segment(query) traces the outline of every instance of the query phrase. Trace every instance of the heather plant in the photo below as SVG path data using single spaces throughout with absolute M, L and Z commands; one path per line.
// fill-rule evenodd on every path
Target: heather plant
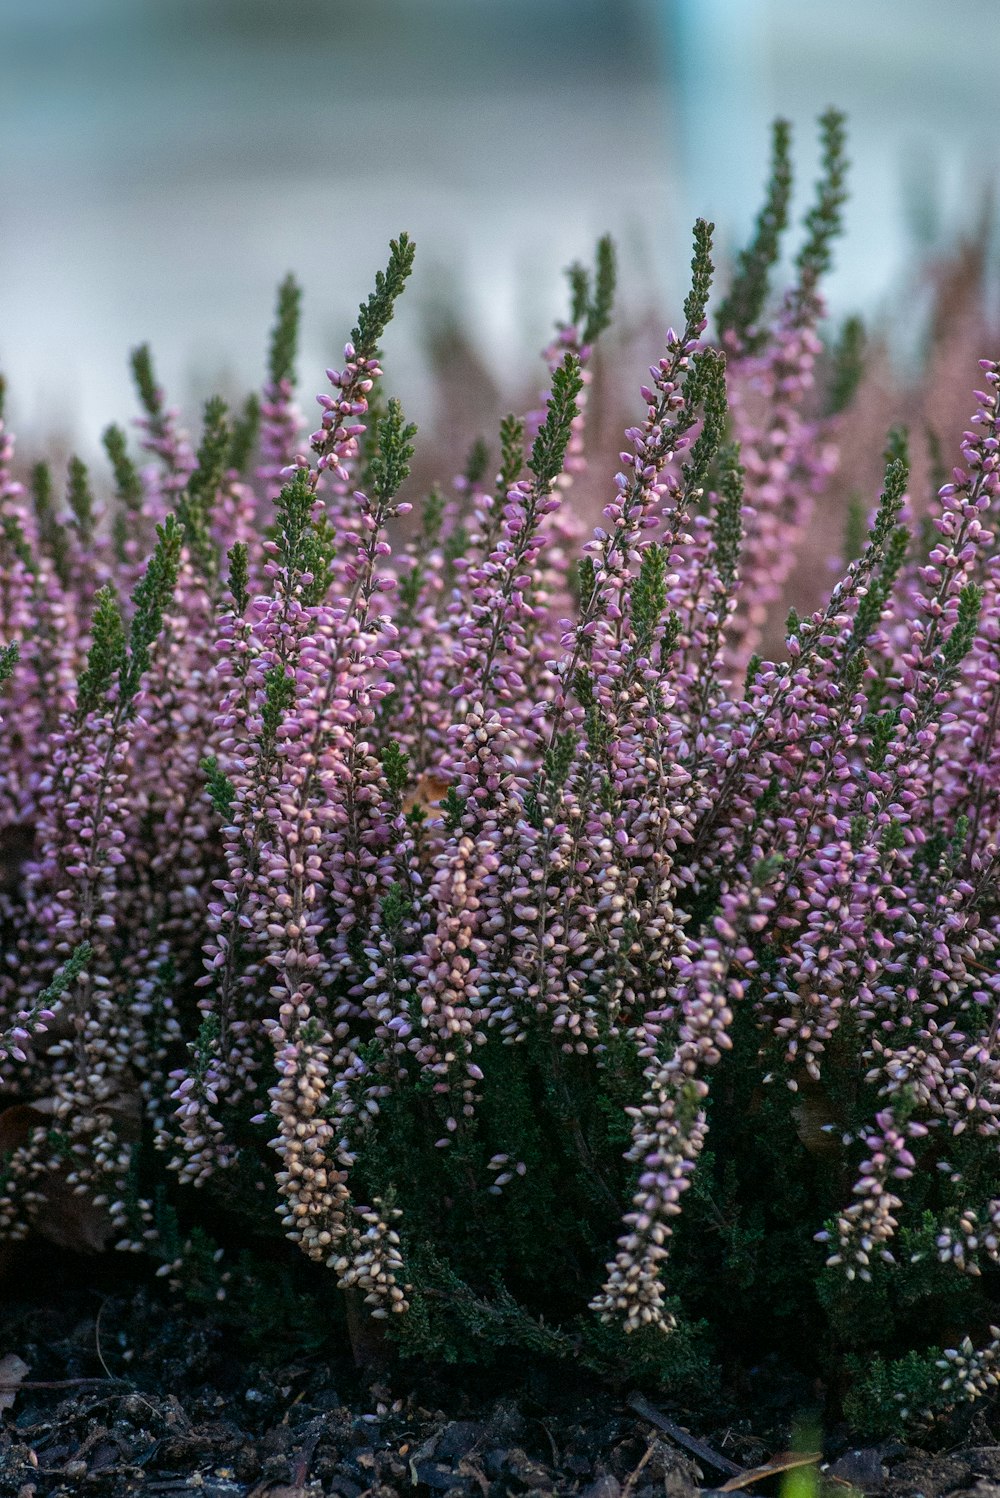
M 147 347 L 133 354 L 143 460 L 109 427 L 110 504 L 76 458 L 63 491 L 44 464 L 15 480 L 11 436 L 0 433 L 0 1051 L 0 1235 L 15 1242 L 34 1230 L 150 1256 L 171 1285 L 239 1317 L 262 1306 L 283 1239 L 313 1263 L 271 1297 L 314 1340 L 343 1301 L 356 1348 L 477 1362 L 519 1348 L 704 1394 L 719 1367 L 774 1351 L 842 1386 L 854 1424 L 879 1429 L 983 1394 L 997 1381 L 1000 1176 L 997 1161 L 999 599 L 990 513 L 997 491 L 999 365 L 986 359 L 956 466 L 916 525 L 903 434 L 890 434 L 882 487 L 856 504 L 842 574 L 814 612 L 790 616 L 777 660 L 757 653 L 847 433 L 865 352 L 855 321 L 824 349 L 822 291 L 845 195 L 844 123 L 832 112 L 822 119 L 823 168 L 785 289 L 773 289 L 791 201 L 790 131 L 778 122 L 765 206 L 713 321 L 712 225 L 696 224 L 690 293 L 639 398 L 598 527 L 574 512 L 594 347 L 610 320 L 615 278 L 611 242 L 569 273 L 571 308 L 545 355 L 550 380 L 539 410 L 500 422 L 498 449 L 475 445 L 457 482 L 418 493 L 408 481 L 416 431 L 385 386 L 380 345 L 414 263 L 408 236 L 395 240 L 307 434 L 296 391 L 299 288 L 282 283 L 264 389 L 235 416 L 211 399 L 194 445 L 159 386 Z

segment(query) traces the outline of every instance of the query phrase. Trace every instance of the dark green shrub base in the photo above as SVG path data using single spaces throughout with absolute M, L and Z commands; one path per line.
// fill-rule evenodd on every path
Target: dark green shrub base
M 587 1309 L 620 1227 L 616 1205 L 632 1187 L 622 1159 L 625 1099 L 635 1096 L 640 1063 L 628 1043 L 612 1039 L 601 1071 L 587 1058 L 557 1054 L 541 1036 L 510 1048 L 493 1039 L 478 1052 L 487 1081 L 475 1121 L 452 1132 L 449 1148 L 423 1149 L 427 1137 L 448 1137 L 441 1105 L 426 1084 L 400 1091 L 367 1127 L 360 1190 L 402 1207 L 401 1238 L 411 1310 L 373 1327 L 380 1352 L 407 1379 L 429 1366 L 450 1366 L 496 1390 L 516 1380 L 526 1360 L 591 1376 L 612 1388 L 638 1387 L 707 1414 L 725 1404 L 736 1417 L 767 1380 L 798 1379 L 827 1427 L 845 1419 L 860 1436 L 881 1436 L 901 1429 L 906 1418 L 948 1408 L 941 1391 L 941 1352 L 969 1327 L 986 1329 L 996 1288 L 992 1274 L 975 1279 L 939 1262 L 934 1240 L 950 1213 L 945 1173 L 929 1172 L 913 1185 L 918 1217 L 901 1222 L 893 1267 L 874 1260 L 869 1284 L 824 1265 L 829 1249 L 814 1234 L 849 1193 L 857 1157 L 841 1137 L 871 1101 L 854 1075 L 831 1068 L 835 1087 L 762 1085 L 757 1031 L 745 1011 L 734 1026 L 734 1046 L 712 1079 L 709 1141 L 672 1240 L 668 1282 L 676 1330 L 625 1334 Z M 323 1266 L 288 1257 L 279 1219 L 261 1213 L 262 1195 L 273 1201 L 264 1128 L 246 1122 L 239 1166 L 217 1178 L 211 1193 L 163 1184 L 162 1155 L 144 1148 L 143 1192 L 158 1192 L 159 1248 L 171 1285 L 256 1358 L 292 1344 L 311 1354 L 346 1348 L 349 1335 L 343 1297 Z M 499 1152 L 509 1157 L 512 1179 L 491 1196 L 489 1164 Z

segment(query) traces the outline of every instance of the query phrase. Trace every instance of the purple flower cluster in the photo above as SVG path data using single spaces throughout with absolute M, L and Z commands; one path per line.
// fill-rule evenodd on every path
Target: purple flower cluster
M 0 1229 L 17 1237 L 40 1215 L 52 1179 L 106 1210 L 119 1247 L 156 1243 L 154 1211 L 131 1184 L 137 1115 L 146 1117 L 179 1180 L 201 1187 L 222 1178 L 270 1135 L 280 1218 L 287 1235 L 382 1315 L 406 1311 L 405 1213 L 354 1185 L 386 1102 L 416 1091 L 431 1101 L 427 1150 L 462 1150 L 491 1081 L 483 1059 L 491 1040 L 515 1050 L 543 1037 L 554 1061 L 601 1068 L 619 1040 L 634 1048 L 642 1083 L 626 1110 L 635 1191 L 592 1306 L 604 1319 L 670 1329 L 668 1243 L 710 1133 L 712 1080 L 740 1012 L 751 1017 L 766 1085 L 794 1089 L 850 1073 L 871 1111 L 844 1141 L 857 1183 L 830 1229 L 831 1262 L 865 1280 L 874 1257 L 890 1262 L 909 1180 L 927 1167 L 950 1175 L 962 1209 L 937 1240 L 941 1260 L 968 1274 L 999 1260 L 1000 1170 L 964 1177 L 953 1148 L 969 1133 L 995 1156 L 999 1125 L 1000 580 L 991 529 L 1000 481 L 1000 364 L 983 360 L 985 388 L 923 538 L 912 532 L 905 463 L 892 459 L 865 546 L 817 612 L 790 622 L 782 659 L 751 657 L 836 456 L 841 427 L 811 405 L 822 307 L 808 260 L 771 322 L 713 343 L 706 335 L 710 234 L 698 225 L 692 294 L 642 392 L 600 523 L 586 541 L 566 509 L 567 480 L 581 465 L 586 368 L 610 299 L 607 250 L 594 289 L 575 271 L 573 317 L 551 349 L 545 411 L 504 425 L 501 472 L 428 497 L 416 526 L 401 498 L 413 437 L 395 401 L 370 420 L 383 377 L 377 344 L 412 257 L 404 235 L 319 403 L 322 421 L 301 454 L 289 342 L 297 295 L 283 287 L 284 328 L 263 393 L 258 488 L 242 480 L 217 410 L 195 455 L 140 355 L 143 445 L 151 454 L 118 559 L 105 527 L 43 516 L 11 474 L 12 439 L 0 432 L 0 643 L 14 643 L 0 724 L 0 852 L 18 868 L 0 883 L 0 1083 L 9 1102 L 30 1102 L 46 1116 L 10 1154 L 0 1179 Z M 531 1176 L 523 1161 L 497 1152 L 479 1186 L 494 1197 Z M 962 1353 L 965 1382 L 993 1379 Z

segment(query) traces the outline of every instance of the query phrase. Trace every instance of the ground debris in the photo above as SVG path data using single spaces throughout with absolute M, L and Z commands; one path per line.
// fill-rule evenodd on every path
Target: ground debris
M 120 1292 L 83 1288 L 30 1301 L 10 1297 L 0 1311 L 1 1344 L 32 1372 L 13 1388 L 14 1402 L 0 1414 L 0 1498 L 520 1498 L 709 1498 L 771 1461 L 775 1473 L 747 1491 L 748 1498 L 779 1498 L 781 1478 L 774 1455 L 787 1449 L 791 1425 L 763 1409 L 759 1419 L 705 1427 L 684 1408 L 609 1391 L 583 1375 L 571 1380 L 536 1363 L 488 1386 L 471 1376 L 415 1374 L 360 1375 L 350 1359 L 278 1349 L 272 1358 L 246 1356 L 200 1309 L 170 1306 L 139 1285 Z M 869 1447 L 842 1442 L 827 1453 L 820 1476 L 822 1498 L 1000 1498 L 1000 1446 L 987 1422 L 975 1429 L 979 1445 L 940 1456 L 890 1443 Z

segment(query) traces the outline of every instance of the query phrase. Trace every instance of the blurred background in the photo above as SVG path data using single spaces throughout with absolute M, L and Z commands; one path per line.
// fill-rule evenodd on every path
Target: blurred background
M 620 246 L 624 318 L 649 323 L 653 342 L 684 296 L 690 221 L 699 213 L 716 220 L 722 261 L 748 234 L 766 175 L 769 119 L 781 112 L 794 122 L 800 205 L 815 175 L 815 116 L 831 102 L 848 110 L 853 167 L 848 229 L 829 288 L 833 310 L 893 316 L 903 332 L 920 314 L 908 281 L 916 261 L 981 219 L 998 160 L 993 117 L 1000 64 L 1000 10 L 990 0 L 562 0 L 96 0 L 0 0 L 0 365 L 9 380 L 12 421 L 26 434 L 59 431 L 90 454 L 104 425 L 134 412 L 126 359 L 132 345 L 149 339 L 171 397 L 192 405 L 216 386 L 236 391 L 260 384 L 275 285 L 292 268 L 305 287 L 302 387 L 310 395 L 341 346 L 392 236 L 405 227 L 417 241 L 417 271 L 386 345 L 390 385 L 420 422 L 434 421 L 442 385 L 429 374 L 449 321 L 464 329 L 492 400 L 544 375 L 536 354 L 565 304 L 562 269 L 609 230 Z

